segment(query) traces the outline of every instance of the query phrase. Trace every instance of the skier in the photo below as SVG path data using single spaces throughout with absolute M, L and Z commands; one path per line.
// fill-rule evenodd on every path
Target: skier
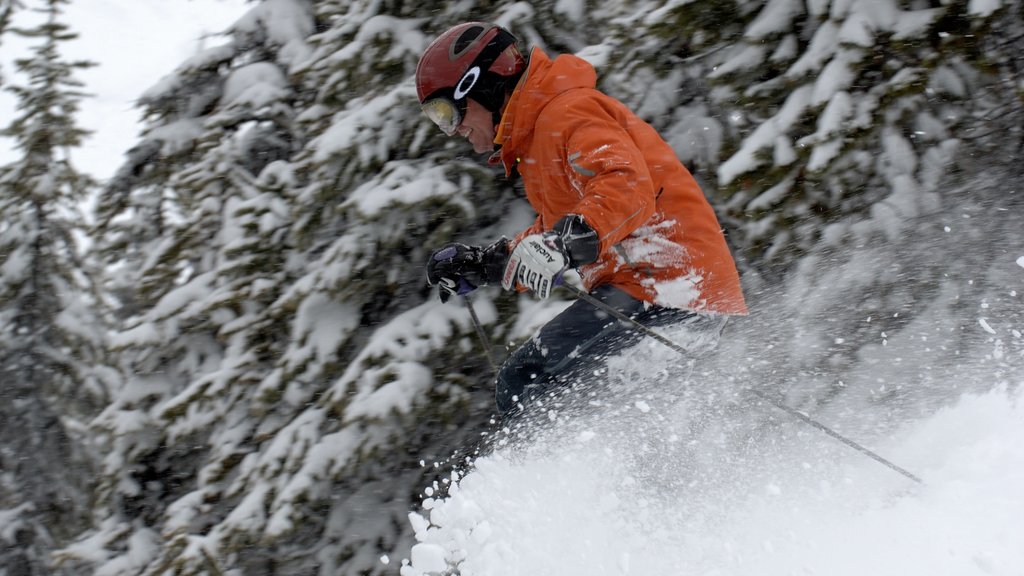
M 503 163 L 507 176 L 519 173 L 529 202 L 538 215 L 534 223 L 511 240 L 503 238 L 487 247 L 448 243 L 432 254 L 427 265 L 428 284 L 439 286 L 441 301 L 499 281 L 505 290 L 528 290 L 545 299 L 569 269 L 576 269 L 584 289 L 601 302 L 648 326 L 685 323 L 695 333 L 709 334 L 715 343 L 727 316 L 747 314 L 737 271 L 716 217 L 695 180 L 653 128 L 618 101 L 596 90 L 596 71 L 588 62 L 569 54 L 552 59 L 536 47 L 526 59 L 510 31 L 489 22 L 467 22 L 447 30 L 426 48 L 416 69 L 416 87 L 422 110 L 446 135 L 464 137 L 493 164 Z M 563 311 L 509 357 L 496 376 L 496 403 L 503 414 L 515 413 L 593 367 L 596 360 L 643 337 L 582 298 Z

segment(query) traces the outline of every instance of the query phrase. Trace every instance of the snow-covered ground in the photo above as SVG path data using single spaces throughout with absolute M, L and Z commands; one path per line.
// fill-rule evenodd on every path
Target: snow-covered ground
M 1024 575 L 1024 416 L 1019 395 L 998 391 L 964 398 L 958 403 L 904 429 L 878 448 L 925 479 L 920 486 L 855 453 L 842 454 L 808 438 L 792 439 L 788 445 L 778 437 L 763 437 L 746 459 L 724 454 L 729 474 L 702 475 L 685 456 L 687 439 L 679 437 L 680 451 L 650 450 L 663 441 L 608 442 L 608 427 L 585 430 L 550 449 L 502 450 L 484 458 L 442 499 L 427 503 L 429 520 L 418 514 L 411 515 L 420 543 L 411 550 L 412 565 L 401 568 L 404 576 L 445 569 L 448 561 L 458 562 L 460 575 L 624 575 L 628 574 L 779 575 Z M 718 465 L 711 457 L 699 466 Z
M 1024 575 L 1024 412 L 1020 364 L 1006 366 L 1007 355 L 949 364 L 930 386 L 939 392 L 910 397 L 916 404 L 900 422 L 884 422 L 892 413 L 866 403 L 836 407 L 812 415 L 923 479 L 919 484 L 742 392 L 768 379 L 778 390 L 785 377 L 761 375 L 751 364 L 730 367 L 727 361 L 704 372 L 666 369 L 652 373 L 651 366 L 671 365 L 671 352 L 656 350 L 652 347 L 613 362 L 610 371 L 626 384 L 599 391 L 581 410 L 563 409 L 525 441 L 496 439 L 496 448 L 460 476 L 442 479 L 424 491 L 424 510 L 409 515 L 419 543 L 382 561 L 402 561 L 401 576 L 445 573 L 465 576 L 738 575 L 909 576 Z M 1002 333 L 1020 351 L 1020 329 Z M 991 349 L 992 342 L 979 341 L 978 350 Z

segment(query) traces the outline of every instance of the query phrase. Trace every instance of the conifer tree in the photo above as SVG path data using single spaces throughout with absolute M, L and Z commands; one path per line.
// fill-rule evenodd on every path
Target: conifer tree
M 16 115 L 2 132 L 14 142 L 19 159 L 0 170 L 0 448 L 0 572 L 13 575 L 52 574 L 50 552 L 69 542 L 88 526 L 91 496 L 91 463 L 84 427 L 96 405 L 105 399 L 105 385 L 101 368 L 102 330 L 91 310 L 96 304 L 89 282 L 89 270 L 80 258 L 78 243 L 82 222 L 80 206 L 91 185 L 90 179 L 72 166 L 68 153 L 88 134 L 74 120 L 83 94 L 74 73 L 91 64 L 63 59 L 58 48 L 76 36 L 61 21 L 63 0 L 49 0 L 40 11 L 44 22 L 35 27 L 10 32 L 37 42 L 29 56 L 16 61 L 16 68 L 27 80 L 22 86 L 14 79 L 6 88 L 18 98 Z
M 741 39 L 715 55 L 709 77 L 715 102 L 725 111 L 723 158 L 716 170 L 719 187 L 729 199 L 722 207 L 740 250 L 749 259 L 756 258 L 755 270 L 769 280 L 784 273 L 789 286 L 780 302 L 791 320 L 775 336 L 798 343 L 788 365 L 801 367 L 803 375 L 789 388 L 795 404 L 815 403 L 852 394 L 884 401 L 914 390 L 927 395 L 926 374 L 901 375 L 903 392 L 872 393 L 873 385 L 845 372 L 867 358 L 884 358 L 879 334 L 920 341 L 944 327 L 930 324 L 932 308 L 955 305 L 945 300 L 954 288 L 946 262 L 935 262 L 933 250 L 950 242 L 950 250 L 965 249 L 965 239 L 937 233 L 935 219 L 962 206 L 964 185 L 982 195 L 975 168 L 965 172 L 963 160 L 975 154 L 980 117 L 1013 125 L 1010 118 L 995 119 L 1000 108 L 1019 108 L 1020 98 L 999 88 L 1005 84 L 980 46 L 1002 37 L 1022 15 L 1011 4 L 963 2 L 941 3 L 866 2 L 806 3 L 771 0 L 750 11 Z
M 879 347 L 899 335 L 919 342 L 943 327 L 927 324 L 935 307 L 957 306 L 946 298 L 959 293 L 945 263 L 936 264 L 932 253 L 941 246 L 958 253 L 967 249 L 966 239 L 948 235 L 934 221 L 963 204 L 965 186 L 976 197 L 987 191 L 977 174 L 1006 170 L 1010 163 L 990 164 L 1009 150 L 995 134 L 1013 134 L 1021 97 L 1012 90 L 1021 77 L 1011 53 L 1021 47 L 1021 11 L 1010 2 L 805 2 L 786 0 L 738 0 L 712 3 L 668 3 L 655 10 L 620 19 L 605 44 L 621 48 L 608 53 L 603 86 L 631 104 L 658 127 L 689 167 L 702 179 L 737 254 L 748 296 L 760 314 L 774 317 L 767 339 L 775 345 L 772 364 L 800 374 L 788 385 L 792 403 L 805 406 L 852 395 L 871 396 L 871 384 L 851 386 L 858 362 L 887 356 Z M 910 385 L 928 376 L 906 374 L 901 394 L 929 388 Z M 893 388 L 874 401 L 891 400 Z M 972 159 L 986 157 L 985 168 Z
M 18 0 L 0 0 L 0 46 L 3 46 L 4 36 L 5 32 L 11 24 L 16 9 L 21 7 Z M 0 88 L 4 83 L 4 71 L 0 66 Z
M 3 0 L 0 4 L 0 36 L 6 30 L 10 23 L 15 9 L 18 5 L 15 0 Z

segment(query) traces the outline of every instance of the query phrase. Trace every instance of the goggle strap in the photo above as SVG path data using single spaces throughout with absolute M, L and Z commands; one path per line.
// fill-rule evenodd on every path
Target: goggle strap
M 497 35 L 488 42 L 469 68 L 470 69 L 478 65 L 482 73 L 486 72 L 509 46 L 516 42 L 516 38 L 510 33 L 499 27 Z

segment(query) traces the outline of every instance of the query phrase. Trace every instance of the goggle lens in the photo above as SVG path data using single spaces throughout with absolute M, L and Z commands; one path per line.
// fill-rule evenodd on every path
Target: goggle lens
M 425 115 L 441 129 L 446 135 L 451 136 L 455 135 L 457 129 L 462 121 L 461 113 L 455 104 L 446 98 L 434 98 L 424 103 L 421 107 Z

